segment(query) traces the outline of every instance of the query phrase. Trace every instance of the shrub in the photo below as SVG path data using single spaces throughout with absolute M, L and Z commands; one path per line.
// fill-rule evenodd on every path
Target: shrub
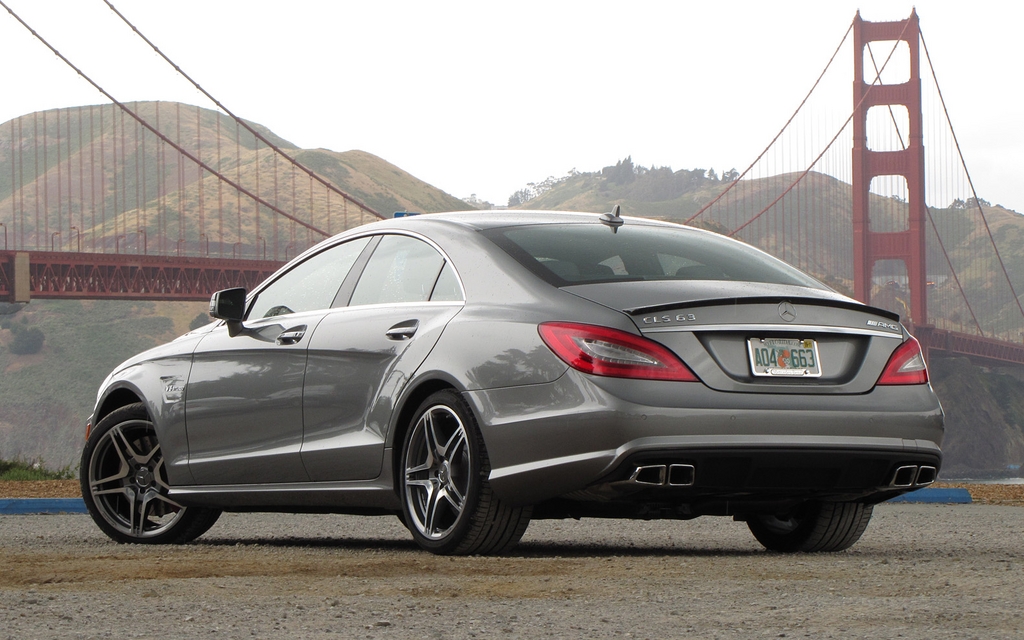
M 199 313 L 189 324 L 189 331 L 195 330 L 208 324 L 213 320 L 207 313 Z
M 19 459 L 11 460 L 0 459 L 0 480 L 9 481 L 67 480 L 74 479 L 77 475 L 76 470 L 69 465 L 56 471 L 47 469 L 42 462 L 30 463 Z
M 38 353 L 41 349 L 43 345 L 45 337 L 42 331 L 37 328 L 22 328 L 12 324 L 13 338 L 8 346 L 12 354 L 25 355 Z M 17 327 L 16 331 L 13 330 Z

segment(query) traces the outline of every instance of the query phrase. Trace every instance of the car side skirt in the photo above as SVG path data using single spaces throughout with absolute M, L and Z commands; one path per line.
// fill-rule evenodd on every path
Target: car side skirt
M 168 496 L 184 506 L 210 507 L 231 511 L 264 511 L 368 514 L 379 513 L 394 513 L 400 511 L 402 505 L 394 486 L 390 455 L 385 455 L 381 474 L 376 479 L 363 481 L 304 482 L 231 485 L 200 485 L 172 487 Z

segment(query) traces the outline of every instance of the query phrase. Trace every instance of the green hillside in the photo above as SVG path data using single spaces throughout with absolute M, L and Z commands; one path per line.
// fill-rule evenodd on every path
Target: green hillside
M 253 254 L 258 250 L 283 258 L 320 239 L 266 207 L 257 204 L 181 154 L 111 105 L 94 105 L 33 113 L 0 124 L 0 221 L 26 248 L 47 247 L 55 240 L 49 234 L 75 225 L 81 232 L 58 240 L 67 246 L 73 240 L 88 251 L 176 252 L 180 246 L 187 252 L 215 255 Z M 309 178 L 224 114 L 195 106 L 165 102 L 140 102 L 127 105 L 140 117 L 216 171 L 276 207 L 331 233 L 376 219 Z M 469 205 L 365 151 L 302 150 L 257 123 L 248 123 L 264 137 L 346 193 L 386 217 L 403 210 L 430 212 L 470 209 Z
M 189 330 L 189 323 L 206 310 L 207 303 L 136 302 L 120 301 L 35 301 L 27 305 L 0 304 L 0 459 L 41 460 L 47 468 L 57 468 L 76 463 L 84 442 L 84 428 L 101 382 L 114 366 L 138 352 L 169 340 Z M 38 353 L 15 354 L 18 334 L 37 329 L 45 337 Z

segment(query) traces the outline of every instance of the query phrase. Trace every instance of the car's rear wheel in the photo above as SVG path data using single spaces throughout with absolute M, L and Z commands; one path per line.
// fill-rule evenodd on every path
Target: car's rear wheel
M 80 477 L 83 499 L 94 521 L 110 538 L 123 543 L 186 543 L 206 532 L 218 519 L 221 511 L 194 507 L 184 507 L 170 498 L 163 455 L 156 437 L 156 432 L 143 404 L 137 403 L 113 411 L 94 427 L 84 449 Z
M 808 502 L 789 513 L 773 515 L 751 515 L 746 522 L 755 538 L 769 550 L 780 552 L 832 552 L 847 549 L 859 540 L 871 518 L 873 506 L 857 503 L 835 502 Z
M 404 520 L 418 544 L 433 553 L 451 555 L 500 553 L 514 546 L 522 536 L 529 523 L 532 508 L 509 505 L 494 495 L 488 481 L 490 464 L 477 424 L 464 400 L 454 391 L 444 390 L 432 394 L 419 406 L 406 433 L 402 456 L 401 492 L 404 506 Z

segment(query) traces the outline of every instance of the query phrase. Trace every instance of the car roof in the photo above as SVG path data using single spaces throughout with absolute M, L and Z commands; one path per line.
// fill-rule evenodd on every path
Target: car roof
M 475 210 L 418 215 L 398 219 L 410 224 L 410 228 L 424 220 L 443 220 L 478 230 L 510 226 L 564 223 L 593 223 L 600 214 L 596 213 L 538 210 Z M 653 225 L 680 226 L 653 220 L 623 216 L 627 223 Z

